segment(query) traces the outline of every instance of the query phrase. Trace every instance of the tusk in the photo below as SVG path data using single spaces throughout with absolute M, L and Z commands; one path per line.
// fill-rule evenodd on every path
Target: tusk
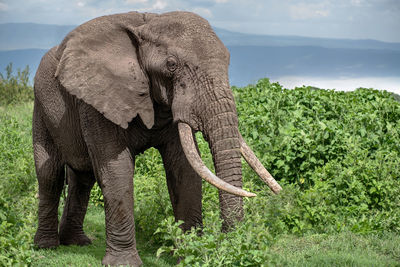
M 252 168 L 259 176 L 270 188 L 275 194 L 278 194 L 282 189 L 282 188 L 265 168 L 248 145 L 246 143 L 241 135 L 240 136 L 239 138 L 241 147 L 240 149 L 241 153 L 247 162 Z
M 240 188 L 234 186 L 222 180 L 212 173 L 205 165 L 200 157 L 198 153 L 194 142 L 192 130 L 190 126 L 184 123 L 178 123 L 179 134 L 184 153 L 190 164 L 193 168 L 201 177 L 203 179 L 214 186 L 229 193 L 239 196 L 246 197 L 253 197 L 257 195 L 246 191 Z

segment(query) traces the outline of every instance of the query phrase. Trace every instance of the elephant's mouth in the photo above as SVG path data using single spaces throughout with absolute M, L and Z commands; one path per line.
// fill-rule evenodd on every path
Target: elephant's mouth
M 193 137 L 192 129 L 188 124 L 180 122 L 178 125 L 181 143 L 185 154 L 190 164 L 193 168 L 203 179 L 219 189 L 238 196 L 247 197 L 253 197 L 257 195 L 255 194 L 234 186 L 226 182 L 219 178 L 210 171 L 203 162 L 197 151 Z M 240 152 L 247 162 L 263 181 L 269 186 L 272 191 L 276 194 L 282 189 L 281 187 L 272 176 L 264 167 L 249 146 L 245 142 L 239 133 L 240 145 Z

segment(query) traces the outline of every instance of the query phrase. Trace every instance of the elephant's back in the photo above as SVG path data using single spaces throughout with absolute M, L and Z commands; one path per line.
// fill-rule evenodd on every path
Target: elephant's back
M 61 85 L 55 76 L 56 71 L 58 63 L 58 60 L 54 57 L 56 49 L 57 51 L 57 46 L 49 50 L 42 58 L 37 70 L 34 80 L 34 86 L 35 102 L 39 104 L 40 107 L 46 118 L 46 123 L 50 127 L 56 127 L 59 123 L 61 119 L 65 112 L 66 104 L 63 96 L 61 90 Z

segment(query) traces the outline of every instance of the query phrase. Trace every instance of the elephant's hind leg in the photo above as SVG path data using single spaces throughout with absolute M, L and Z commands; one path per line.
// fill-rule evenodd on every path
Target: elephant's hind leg
M 68 190 L 68 194 L 63 213 L 59 229 L 60 241 L 61 245 L 87 245 L 91 244 L 91 240 L 86 236 L 83 230 L 83 223 L 87 208 L 91 190 L 94 184 L 95 180 L 93 172 L 80 172 L 73 170 L 69 167 L 67 167 Z
M 62 163 L 61 156 L 56 147 L 37 110 L 36 106 L 33 117 L 33 142 L 34 156 L 36 171 L 39 187 L 38 229 L 34 238 L 34 243 L 40 248 L 51 248 L 59 245 L 58 226 L 58 208 L 60 196 L 64 183 L 64 164 Z

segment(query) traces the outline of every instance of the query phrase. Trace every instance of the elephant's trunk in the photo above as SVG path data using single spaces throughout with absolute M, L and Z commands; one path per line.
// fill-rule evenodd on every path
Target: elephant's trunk
M 208 102 L 205 113 L 202 117 L 203 125 L 203 134 L 209 144 L 213 158 L 216 175 L 224 181 L 237 188 L 242 188 L 242 173 L 240 143 L 240 134 L 238 130 L 238 121 L 235 103 L 232 93 L 227 82 L 211 82 L 210 84 L 218 88 L 212 88 L 211 100 Z M 223 221 L 223 230 L 227 230 L 234 225 L 235 222 L 243 219 L 243 198 L 220 190 L 219 195 L 221 214 Z
M 238 196 L 247 197 L 252 197 L 256 195 L 236 187 L 222 180 L 216 176 L 206 167 L 197 151 L 197 149 L 194 140 L 194 136 L 191 127 L 185 123 L 179 123 L 178 125 L 180 138 L 183 149 L 186 156 L 189 162 L 196 172 L 205 180 L 216 187 L 227 192 Z
M 242 172 L 240 148 L 239 135 L 237 124 L 237 115 L 231 112 L 224 112 L 214 117 L 218 117 L 218 125 L 210 127 L 208 133 L 208 139 L 214 163 L 216 174 L 217 176 L 226 182 L 238 188 L 242 188 Z M 228 230 L 237 221 L 243 220 L 243 199 L 239 197 L 220 190 L 219 192 L 219 196 L 221 212 L 221 216 L 224 222 L 223 226 L 223 230 Z
M 243 196 L 250 197 L 256 195 L 241 189 L 242 181 L 241 154 L 257 173 L 271 188 L 276 194 L 282 189 L 265 169 L 244 141 L 238 129 L 238 121 L 235 103 L 232 93 L 227 82 L 212 80 L 208 79 L 201 84 L 206 88 L 206 93 L 200 96 L 197 100 L 196 110 L 195 114 L 202 123 L 199 127 L 209 144 L 213 158 L 216 174 L 216 176 L 205 166 L 197 152 L 193 138 L 193 134 L 190 126 L 183 122 L 179 123 L 179 131 L 182 145 L 187 158 L 191 165 L 200 176 L 207 181 L 220 189 L 219 193 L 221 213 L 221 217 L 223 220 L 223 231 L 229 230 L 236 222 L 242 220 L 243 216 Z

